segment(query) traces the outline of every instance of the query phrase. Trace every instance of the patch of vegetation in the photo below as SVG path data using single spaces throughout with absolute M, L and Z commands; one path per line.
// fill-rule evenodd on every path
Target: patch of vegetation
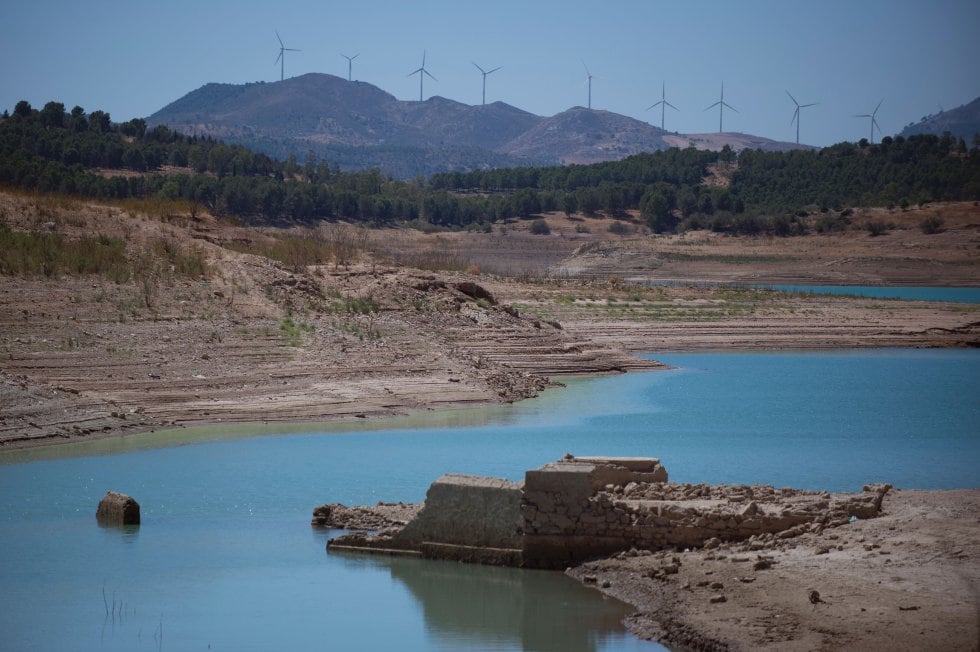
M 609 224 L 608 231 L 609 232 L 616 235 L 628 235 L 632 234 L 634 230 L 632 226 L 624 222 L 616 220 Z
M 302 345 L 302 337 L 304 333 L 311 333 L 315 331 L 315 327 L 311 324 L 294 321 L 291 314 L 287 314 L 282 320 L 280 324 L 280 332 L 290 346 L 298 346 Z
M 123 240 L 105 235 L 85 236 L 75 240 L 67 239 L 60 234 L 12 231 L 7 225 L 0 224 L 0 274 L 25 276 L 42 275 L 49 277 L 61 274 L 94 274 L 107 276 L 118 282 L 124 282 L 129 276 L 130 271 Z
M 868 221 L 865 227 L 869 234 L 873 237 L 875 237 L 887 234 L 890 230 L 894 228 L 894 225 L 888 222 L 878 220 Z
M 931 216 L 922 220 L 919 225 L 922 233 L 929 235 L 941 233 L 944 229 L 944 219 L 938 216 Z
M 551 232 L 551 230 L 547 223 L 542 219 L 536 219 L 531 223 L 530 228 L 530 233 L 534 235 L 549 235 Z

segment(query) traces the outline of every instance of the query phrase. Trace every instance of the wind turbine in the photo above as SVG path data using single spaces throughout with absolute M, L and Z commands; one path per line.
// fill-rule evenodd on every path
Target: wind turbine
M 797 129 L 796 132 L 796 143 L 799 144 L 800 114 L 800 109 L 816 105 L 817 103 L 799 104 L 787 89 L 787 94 L 796 106 L 795 112 L 791 121 L 791 125 L 795 120 Z
M 593 75 L 591 74 L 583 59 L 582 63 L 587 73 L 588 93 L 588 104 L 586 108 L 591 109 L 591 92 Z
M 410 76 L 409 77 L 415 74 L 419 74 L 420 80 L 420 97 L 419 101 L 422 102 L 423 100 L 423 83 L 424 75 L 427 75 L 435 81 L 439 81 L 427 71 L 425 67 L 426 52 L 424 49 L 423 56 L 422 65 L 417 69 L 406 76 Z
M 281 63 L 281 81 L 284 80 L 284 51 L 302 51 L 298 49 L 288 48 L 285 47 L 283 41 L 276 30 L 276 35 L 278 40 L 280 44 L 280 51 L 275 63 Z
M 499 70 L 502 68 L 502 65 L 488 71 L 485 71 L 484 69 L 474 62 L 470 62 L 482 73 L 483 81 L 483 97 L 482 102 L 484 106 L 485 103 L 486 77 L 490 74 Z
M 720 114 L 719 119 L 719 133 L 723 133 L 723 111 L 725 107 L 730 108 L 732 111 L 739 112 L 724 101 L 724 85 L 722 82 L 721 89 L 721 96 L 719 101 L 703 109 L 706 111 L 718 106 Z
M 359 53 L 352 56 L 348 56 L 341 53 L 342 57 L 348 60 L 348 81 L 351 81 L 352 74 L 352 61 L 358 57 Z
M 870 119 L 870 143 L 873 144 L 874 131 L 876 127 L 880 134 L 881 130 L 876 120 L 876 115 L 883 101 L 883 98 L 875 108 L 874 111 L 869 114 L 863 114 L 855 115 L 855 117 L 866 117 Z
M 661 106 L 661 129 L 664 130 L 664 120 L 665 108 L 668 106 L 675 110 L 679 110 L 677 108 L 668 102 L 665 98 L 665 86 L 666 85 L 662 84 L 662 97 L 661 101 L 653 104 L 646 109 L 649 110 L 657 106 Z

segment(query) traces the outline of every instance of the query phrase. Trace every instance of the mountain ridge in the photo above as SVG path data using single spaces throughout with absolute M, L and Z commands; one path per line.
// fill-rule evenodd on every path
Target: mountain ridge
M 941 110 L 935 114 L 924 116 L 918 123 L 911 123 L 902 130 L 899 135 L 905 137 L 920 134 L 927 134 L 942 135 L 948 131 L 953 137 L 964 139 L 969 145 L 975 134 L 980 133 L 980 97 L 950 110 Z
M 404 101 L 367 82 L 351 81 L 324 73 L 310 73 L 282 81 L 241 84 L 209 83 L 183 96 L 146 118 L 149 127 L 164 125 L 183 133 L 213 137 L 247 146 L 279 158 L 315 156 L 346 169 L 377 168 L 394 177 L 409 178 L 422 174 L 527 165 L 553 165 L 618 160 L 637 153 L 688 145 L 718 150 L 726 144 L 738 150 L 746 146 L 772 151 L 806 147 L 743 134 L 681 135 L 668 132 L 645 122 L 609 111 L 574 107 L 550 117 L 539 116 L 500 101 L 484 105 L 469 105 L 436 95 L 424 101 Z

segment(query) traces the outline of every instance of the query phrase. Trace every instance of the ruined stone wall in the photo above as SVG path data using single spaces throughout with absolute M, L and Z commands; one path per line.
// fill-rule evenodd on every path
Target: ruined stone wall
M 561 568 L 586 559 L 632 548 L 651 550 L 712 546 L 721 541 L 741 540 L 768 533 L 785 538 L 847 523 L 850 518 L 870 518 L 878 514 L 886 487 L 866 487 L 864 493 L 834 498 L 830 494 L 790 489 L 776 489 L 766 486 L 666 485 L 666 472 L 661 482 L 636 481 L 637 474 L 623 473 L 621 468 L 611 474 L 608 467 L 622 466 L 615 461 L 579 460 L 557 462 L 527 473 L 523 508 L 525 537 L 523 561 L 529 567 Z M 619 483 L 596 486 L 613 476 Z
M 416 548 L 426 541 L 465 546 L 521 549 L 522 535 L 521 501 L 522 493 L 517 484 L 504 479 L 446 474 L 433 483 L 427 492 L 425 505 L 416 518 L 410 522 L 393 539 L 397 543 Z
M 403 527 L 383 528 L 374 537 L 361 533 L 348 534 L 330 542 L 333 547 L 419 554 L 428 557 L 492 564 L 561 569 L 584 560 L 630 549 L 650 550 L 714 547 L 725 541 L 768 541 L 846 524 L 850 519 L 876 517 L 888 485 L 866 486 L 861 493 L 842 495 L 757 485 L 668 484 L 666 471 L 655 458 L 566 458 L 526 473 L 524 487 L 502 479 L 445 474 L 430 486 L 423 509 Z

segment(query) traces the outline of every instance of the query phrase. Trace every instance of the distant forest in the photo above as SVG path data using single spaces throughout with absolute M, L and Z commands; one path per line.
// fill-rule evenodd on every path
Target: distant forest
M 157 197 L 192 202 L 220 216 L 234 216 L 250 224 L 297 223 L 340 219 L 377 225 L 403 223 L 444 228 L 484 228 L 498 220 L 530 217 L 548 211 L 619 216 L 636 209 L 654 232 L 703 227 L 726 232 L 793 234 L 803 229 L 797 217 L 808 212 L 840 211 L 848 207 L 900 205 L 953 200 L 980 200 L 980 149 L 976 140 L 970 150 L 962 139 L 926 135 L 882 139 L 880 144 L 844 143 L 814 151 L 777 152 L 679 149 L 640 154 L 615 162 L 554 167 L 523 167 L 436 174 L 427 180 L 395 181 L 377 171 L 345 172 L 311 155 L 304 161 L 280 160 L 214 140 L 181 134 L 162 126 L 148 130 L 142 118 L 114 124 L 108 114 L 51 102 L 38 110 L 23 100 L 0 118 L 0 184 L 34 190 L 109 199 Z M 716 163 L 730 172 L 730 185 L 707 185 L 702 182 Z

